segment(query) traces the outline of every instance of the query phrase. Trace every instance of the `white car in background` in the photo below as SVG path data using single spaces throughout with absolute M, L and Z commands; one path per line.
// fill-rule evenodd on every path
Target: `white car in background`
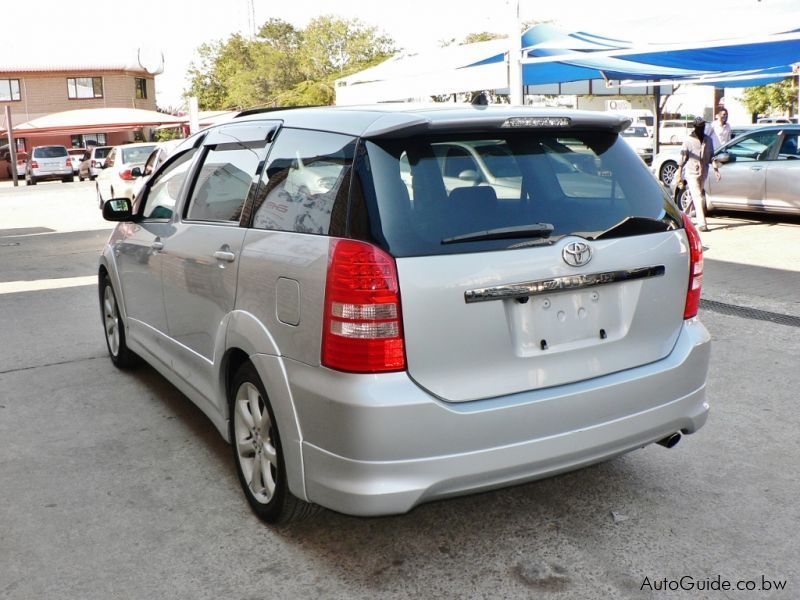
M 118 146 L 114 146 L 107 156 L 103 167 L 96 179 L 96 189 L 99 204 L 101 208 L 104 201 L 113 198 L 126 197 L 133 200 L 133 188 L 136 178 L 133 172 L 134 168 L 142 169 L 149 155 L 156 148 L 156 143 L 136 143 Z
M 136 178 L 132 188 L 132 198 L 136 197 L 154 170 L 166 160 L 184 139 L 176 139 L 157 143 L 145 162 L 144 166 L 140 169 L 137 167 L 132 170 L 132 173 Z
M 652 163 L 653 157 L 653 139 L 649 134 L 646 127 L 642 125 L 635 125 L 627 128 L 620 134 L 623 140 L 629 144 L 643 161 L 648 165 Z

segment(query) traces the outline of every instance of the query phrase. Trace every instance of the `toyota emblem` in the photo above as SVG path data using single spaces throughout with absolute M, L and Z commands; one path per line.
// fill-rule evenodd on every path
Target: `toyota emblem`
M 563 260 L 569 265 L 575 267 L 579 267 L 587 264 L 592 259 L 592 252 L 590 246 L 584 242 L 571 242 L 564 247 L 562 251 Z

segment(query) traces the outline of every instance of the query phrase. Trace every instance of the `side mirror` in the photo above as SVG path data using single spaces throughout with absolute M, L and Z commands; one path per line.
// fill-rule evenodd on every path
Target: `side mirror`
M 132 219 L 132 205 L 130 199 L 126 198 L 116 198 L 105 201 L 102 208 L 102 215 L 105 220 L 114 222 L 131 221 Z
M 735 161 L 735 157 L 725 152 L 719 154 L 714 157 L 714 161 L 718 162 L 723 164 Z
M 131 176 L 135 178 L 141 177 L 143 175 L 142 171 L 140 167 L 133 167 L 131 171 Z
M 464 170 L 459 173 L 458 178 L 461 180 L 473 182 L 480 182 L 482 179 L 480 174 L 475 170 L 470 169 L 468 170 Z

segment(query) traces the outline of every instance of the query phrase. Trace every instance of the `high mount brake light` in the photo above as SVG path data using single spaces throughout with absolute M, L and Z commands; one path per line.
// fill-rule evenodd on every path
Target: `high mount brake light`
M 346 239 L 331 239 L 326 286 L 321 363 L 325 366 L 337 370 L 359 373 L 373 373 L 405 370 L 406 366 L 398 277 L 394 259 L 381 249 L 363 242 Z

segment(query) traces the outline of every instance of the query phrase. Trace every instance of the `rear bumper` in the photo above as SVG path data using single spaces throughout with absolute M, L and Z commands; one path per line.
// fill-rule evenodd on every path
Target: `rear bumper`
M 37 181 L 59 180 L 68 177 L 73 176 L 73 172 L 71 166 L 54 171 L 41 171 L 35 169 L 31 171 L 31 178 Z
M 414 384 L 405 373 L 372 376 L 343 374 L 286 360 L 286 369 L 303 438 L 302 453 L 307 499 L 340 512 L 363 516 L 402 513 L 425 501 L 537 479 L 602 461 L 644 446 L 677 431 L 693 433 L 705 423 L 709 409 L 704 399 L 711 340 L 703 325 L 695 320 L 687 322 L 670 356 L 655 363 L 582 382 L 498 398 L 454 404 L 439 401 Z

